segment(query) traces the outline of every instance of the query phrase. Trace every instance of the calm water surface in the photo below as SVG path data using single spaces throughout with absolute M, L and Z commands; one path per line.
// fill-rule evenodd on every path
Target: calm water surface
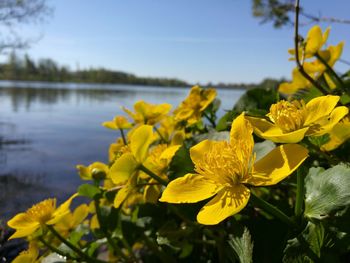
M 0 81 L 0 205 L 0 218 L 12 216 L 16 212 L 25 209 L 33 203 L 48 197 L 58 196 L 60 200 L 75 192 L 77 187 L 81 182 L 75 167 L 78 163 L 87 165 L 95 161 L 107 162 L 109 145 L 118 137 L 117 133 L 100 126 L 103 121 L 110 120 L 116 115 L 125 113 L 121 110 L 122 106 L 132 109 L 134 103 L 142 99 L 151 103 L 170 103 L 175 108 L 187 95 L 189 88 L 168 88 L 121 85 L 75 84 L 61 84 L 30 82 L 14 82 Z M 223 114 L 225 109 L 230 109 L 244 92 L 240 90 L 224 90 L 218 89 L 218 94 L 222 102 L 219 114 Z

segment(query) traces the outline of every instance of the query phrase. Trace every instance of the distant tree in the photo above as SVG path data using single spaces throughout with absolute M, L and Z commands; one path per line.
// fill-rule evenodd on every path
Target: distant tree
M 47 5 L 46 0 L 0 0 L 0 53 L 1 53 L 8 49 L 21 48 L 28 47 L 31 41 L 20 36 L 18 32 L 18 27 L 24 24 L 40 22 L 44 21 L 47 16 L 52 13 L 52 9 Z
M 287 25 L 293 25 L 293 18 L 292 16 L 295 9 L 294 6 L 294 0 L 252 0 L 252 11 L 254 16 L 260 19 L 262 23 L 271 22 L 273 23 L 274 27 L 278 28 Z M 305 10 L 301 7 L 300 11 L 300 15 L 305 18 L 307 24 L 308 23 L 316 22 L 317 23 L 322 22 L 339 23 L 350 24 L 350 20 L 337 18 L 333 17 L 327 17 L 314 15 Z M 317 12 L 317 10 L 313 10 L 313 12 Z

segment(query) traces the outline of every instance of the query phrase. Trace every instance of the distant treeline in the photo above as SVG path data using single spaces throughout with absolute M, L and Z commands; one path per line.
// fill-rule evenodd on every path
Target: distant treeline
M 95 83 L 137 84 L 140 85 L 169 86 L 178 86 L 185 87 L 191 85 L 186 82 L 175 78 L 163 78 L 139 77 L 135 75 L 119 71 L 115 71 L 102 68 L 92 68 L 81 70 L 72 71 L 67 67 L 58 65 L 58 63 L 51 59 L 41 59 L 36 62 L 27 55 L 20 57 L 13 52 L 9 54 L 8 62 L 0 65 L 0 79 L 5 80 L 41 81 L 58 82 L 72 82 Z
M 127 84 L 160 86 L 187 87 L 191 86 L 191 84 L 181 80 L 173 78 L 163 78 L 139 77 L 133 74 L 126 73 L 121 71 L 115 71 L 102 68 L 92 68 L 81 70 L 72 71 L 68 67 L 58 65 L 58 63 L 51 59 L 41 59 L 36 62 L 27 55 L 20 57 L 13 52 L 9 54 L 7 63 L 0 64 L 0 80 L 11 80 L 34 81 L 62 82 L 93 83 Z M 214 84 L 210 83 L 201 86 L 209 87 L 213 87 L 233 89 L 247 89 L 260 87 L 269 88 L 275 88 L 283 80 L 278 80 L 267 78 L 258 84 L 236 83 L 222 83 Z

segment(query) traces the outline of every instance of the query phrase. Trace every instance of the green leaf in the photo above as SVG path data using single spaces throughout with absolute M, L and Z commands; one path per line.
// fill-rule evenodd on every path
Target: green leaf
M 305 195 L 305 216 L 309 218 L 322 219 L 326 217 L 331 213 L 350 204 L 350 168 L 344 164 L 340 164 L 329 169 L 325 170 L 322 168 L 311 168 L 305 180 L 305 186 L 306 190 Z
M 324 242 L 325 236 L 325 232 L 324 228 L 321 223 L 313 224 L 315 223 L 308 222 L 308 224 L 299 237 L 294 239 L 288 240 L 287 245 L 284 252 L 283 262 L 287 263 L 292 262 L 290 263 L 298 262 L 302 263 L 303 262 L 313 262 L 317 260 L 321 257 L 321 252 Z
M 326 134 L 325 134 L 321 136 L 312 136 L 308 137 L 309 141 L 313 144 L 317 146 L 319 148 L 323 145 L 327 143 L 330 139 L 330 137 L 328 133 Z
M 253 262 L 253 243 L 251 239 L 251 236 L 248 229 L 244 227 L 244 230 L 241 236 L 233 237 L 231 236 L 230 240 L 228 242 L 230 246 L 235 252 L 238 258 L 241 263 L 249 263 Z
M 228 111 L 221 117 L 217 124 L 216 129 L 218 131 L 225 131 L 230 129 L 231 128 L 231 124 L 233 120 L 238 114 L 236 111 Z
M 175 179 L 175 178 L 183 176 L 188 173 L 193 173 L 194 171 L 194 165 L 190 157 L 189 149 L 187 148 L 183 145 L 184 146 L 181 146 L 172 159 L 172 160 L 169 166 L 169 176 L 171 180 Z
M 211 130 L 207 133 L 206 133 L 194 136 L 195 141 L 198 143 L 204 140 L 209 139 L 207 140 L 218 141 L 229 141 L 230 137 L 230 133 L 228 131 L 224 131 L 218 132 L 215 130 Z
M 238 100 L 233 109 L 238 112 L 247 111 L 252 115 L 256 115 L 261 116 L 265 115 L 268 111 L 271 105 L 272 104 L 276 102 L 277 94 L 276 90 L 273 88 L 256 88 L 248 90 L 239 100 Z
M 97 187 L 93 185 L 89 184 L 83 184 L 79 186 L 78 190 L 78 194 L 81 196 L 85 196 L 90 198 L 93 199 L 95 195 L 100 193 L 100 189 Z
M 256 155 L 256 161 L 260 160 L 263 157 L 275 148 L 276 146 L 272 141 L 266 140 L 264 141 L 259 143 L 255 143 L 254 148 L 253 150 Z

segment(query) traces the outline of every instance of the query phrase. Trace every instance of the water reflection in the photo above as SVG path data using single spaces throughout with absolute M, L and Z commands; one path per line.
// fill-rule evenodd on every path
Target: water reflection
M 166 102 L 176 106 L 187 94 L 189 89 L 181 89 L 120 85 L 61 84 L 26 82 L 0 82 L 0 188 L 5 189 L 0 196 L 0 217 L 8 217 L 28 207 L 33 203 L 45 198 L 55 196 L 65 198 L 74 192 L 80 181 L 75 168 L 77 164 L 87 165 L 95 161 L 107 162 L 108 145 L 120 135 L 101 126 L 101 122 L 112 119 L 116 114 L 124 114 L 120 106 L 131 108 L 135 102 L 142 99 L 151 103 L 162 103 Z M 222 100 L 221 114 L 227 109 L 231 108 L 243 91 L 218 90 L 219 95 Z

